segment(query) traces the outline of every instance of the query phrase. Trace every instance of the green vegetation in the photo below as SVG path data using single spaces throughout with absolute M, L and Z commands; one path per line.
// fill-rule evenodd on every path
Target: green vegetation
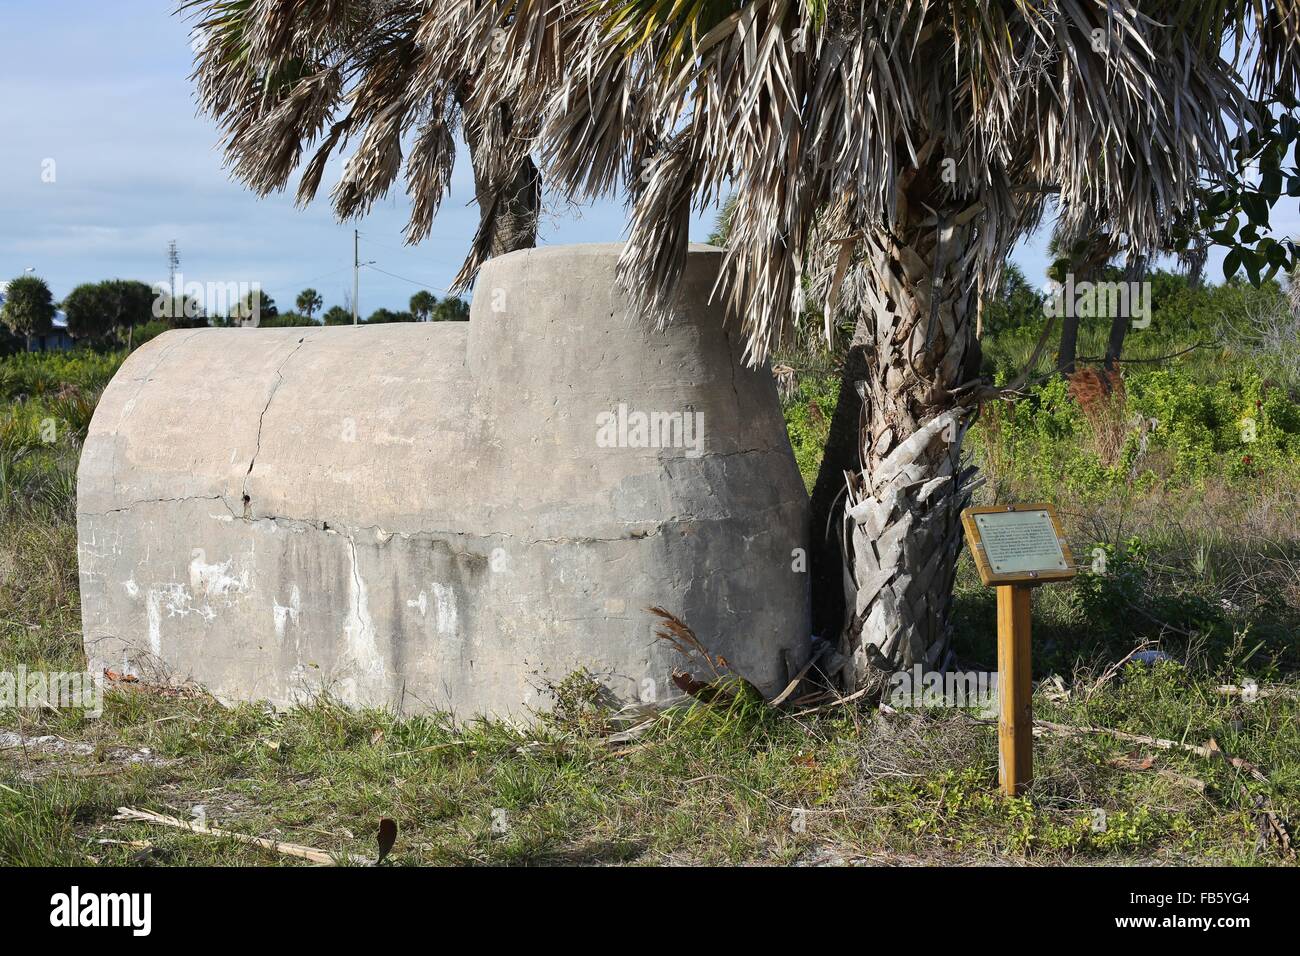
M 385 308 L 378 308 L 363 321 L 367 324 L 374 324 L 404 322 L 415 322 L 416 318 L 411 312 L 399 312 Z
M 437 305 L 437 299 L 431 292 L 422 289 L 410 297 L 409 304 L 409 310 L 416 317 L 417 321 L 429 321 Z
M 1044 737 L 1037 743 L 1035 790 L 1024 798 L 1006 800 L 996 793 L 996 738 L 991 726 L 965 714 L 932 710 L 870 715 L 842 707 L 796 719 L 744 698 L 733 707 L 702 707 L 663 714 L 634 743 L 611 744 L 605 715 L 577 678 L 554 692 L 573 704 L 527 733 L 499 723 L 453 727 L 441 718 L 352 711 L 326 700 L 279 715 L 250 704 L 227 709 L 204 697 L 169 698 L 144 690 L 116 690 L 98 722 L 45 714 L 26 716 L 23 730 L 80 745 L 58 749 L 36 745 L 0 758 L 0 812 L 13 824 L 0 831 L 0 861 L 12 864 L 293 864 L 301 861 L 223 840 L 112 819 L 118 806 L 138 806 L 189 819 L 197 806 L 218 827 L 344 852 L 373 855 L 373 832 L 380 817 L 396 819 L 400 829 L 394 864 L 989 862 L 1274 863 L 1277 855 L 1257 843 L 1254 795 L 1282 814 L 1296 812 L 1298 727 L 1295 700 L 1264 698 L 1252 705 L 1196 692 L 1180 665 L 1164 664 L 1150 670 L 1136 666 L 1098 687 L 1095 674 L 1075 674 L 1075 697 L 1058 700 L 1039 692 L 1039 715 L 1061 723 L 1104 725 L 1181 739 L 1189 728 L 1215 738 L 1226 751 L 1275 770 L 1268 783 L 1249 781 L 1225 762 L 1153 751 L 1104 737 Z
M 139 328 L 158 323 L 162 316 L 170 317 L 176 323 L 199 318 L 202 314 L 193 300 L 173 301 L 169 295 L 161 303 L 156 289 L 142 282 L 121 280 L 109 280 L 98 283 L 87 283 L 77 286 L 62 303 L 68 319 L 68 332 L 74 339 L 97 345 L 106 345 L 114 334 L 124 342 L 129 341 L 135 344 L 144 341 L 138 334 Z
M 788 434 L 805 486 L 812 492 L 838 395 L 839 377 L 833 374 L 798 376 L 794 392 L 783 402 Z
M 260 289 L 255 310 L 251 292 L 232 305 L 228 315 L 206 313 L 204 304 L 192 295 L 174 296 L 163 286 L 151 286 L 140 281 L 115 279 L 76 285 L 61 303 L 55 303 L 47 283 L 36 276 L 23 276 L 9 282 L 5 303 L 0 309 L 0 356 L 28 350 L 32 337 L 50 333 L 56 306 L 66 313 L 68 334 L 79 347 L 106 353 L 137 348 L 169 329 L 207 326 L 228 327 L 244 324 L 256 313 L 259 327 L 298 327 L 352 324 L 351 312 L 336 304 L 323 312 L 323 297 L 312 288 L 302 290 L 295 299 L 296 311 L 281 311 L 272 297 Z M 411 298 L 411 312 L 377 308 L 363 323 L 468 320 L 469 304 L 454 295 L 443 299 L 423 290 Z
M 20 353 L 0 360 L 0 528 L 9 516 L 31 516 L 54 524 L 71 519 L 74 510 L 76 465 L 84 438 L 99 395 L 124 358 L 124 353 L 101 354 L 85 351 L 73 353 Z

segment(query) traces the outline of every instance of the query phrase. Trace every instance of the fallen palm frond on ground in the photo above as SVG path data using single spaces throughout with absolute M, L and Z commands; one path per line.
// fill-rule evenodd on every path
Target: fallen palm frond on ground
M 704 702 L 711 702 L 720 695 L 727 700 L 735 699 L 737 688 L 742 686 L 755 695 L 761 696 L 753 684 L 734 673 L 728 661 L 720 655 L 712 655 L 693 629 L 679 617 L 660 606 L 647 609 L 661 621 L 655 633 L 656 639 L 669 644 L 688 661 L 702 661 L 713 674 L 713 681 L 700 681 L 685 671 L 673 670 L 672 677 L 674 684 L 686 694 Z M 808 659 L 780 692 L 768 702 L 775 709 L 785 704 L 802 685 L 829 650 L 829 644 L 817 640 Z M 827 681 L 823 681 L 816 689 L 812 697 L 819 700 L 828 697 L 838 697 Z M 857 699 L 868 691 L 864 691 L 840 700 Z
M 370 865 L 373 861 L 351 854 L 332 854 L 315 848 L 263 838 L 208 826 L 196 821 L 186 821 L 175 817 L 130 807 L 120 807 L 115 819 L 153 824 L 184 830 L 196 834 L 231 840 L 268 849 L 284 855 L 307 860 L 320 865 L 332 866 L 342 862 L 358 865 Z

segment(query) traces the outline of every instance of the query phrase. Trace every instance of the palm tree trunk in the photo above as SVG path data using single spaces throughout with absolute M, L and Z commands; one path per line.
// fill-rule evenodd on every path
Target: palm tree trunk
M 975 335 L 977 295 L 970 252 L 975 214 L 932 194 L 916 197 L 904 195 L 898 224 L 869 236 L 868 251 L 872 282 L 870 310 L 862 319 L 866 364 L 860 450 L 864 469 L 850 481 L 841 531 L 852 570 L 846 577 L 847 623 L 841 638 L 841 653 L 850 660 L 841 677 L 850 689 L 873 683 L 882 671 L 941 665 L 949 641 L 953 583 L 962 534 L 959 512 L 969 503 L 974 469 L 961 467 L 960 452 L 968 415 L 953 390 L 976 377 L 979 365 L 979 345 Z
M 475 193 L 480 205 L 481 228 L 489 238 L 487 245 L 489 258 L 536 245 L 537 230 L 541 196 L 540 175 L 531 158 L 527 156 L 517 165 L 506 190 L 505 200 L 497 200 L 494 190 L 484 180 L 475 161 L 476 151 L 473 143 L 469 143 L 471 162 L 475 169 Z
M 490 178 L 488 158 L 501 148 L 500 140 L 511 136 L 513 117 L 510 105 L 501 104 L 492 108 L 498 112 L 488 120 L 463 112 L 462 132 L 469 151 L 474 174 L 476 199 L 480 210 L 480 224 L 474 240 L 474 247 L 456 283 L 463 277 L 471 279 L 481 261 L 513 251 L 535 246 L 541 203 L 541 173 L 527 154 L 516 164 L 503 190 Z M 463 110 L 468 95 L 463 91 L 459 97 Z
M 1109 233 L 1095 226 L 1090 232 L 1087 249 L 1082 258 L 1074 267 L 1075 283 L 1099 281 L 1106 265 L 1115 255 L 1115 243 Z M 1067 376 L 1076 372 L 1077 340 L 1080 319 L 1074 308 L 1068 308 L 1062 318 L 1062 325 L 1057 358 L 1057 372 Z
M 1072 374 L 1076 371 L 1077 340 L 1079 324 L 1079 318 L 1072 308 L 1062 318 L 1062 327 L 1060 336 L 1056 367 L 1058 373 L 1067 376 Z
M 1117 309 L 1117 313 L 1112 319 L 1107 348 L 1104 358 L 1104 367 L 1107 372 L 1114 371 L 1120 360 L 1127 332 L 1133 320 L 1133 316 Z M 1125 266 L 1124 279 L 1126 283 L 1143 282 L 1146 271 L 1145 257 L 1141 256 L 1133 256 Z

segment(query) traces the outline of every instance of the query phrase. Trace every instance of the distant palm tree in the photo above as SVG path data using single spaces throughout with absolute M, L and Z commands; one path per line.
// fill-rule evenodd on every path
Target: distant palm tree
M 299 312 L 306 316 L 310 320 L 315 312 L 323 306 L 323 298 L 318 292 L 310 287 L 300 292 L 296 300 L 296 306 Z
M 415 316 L 417 321 L 424 322 L 430 320 L 438 302 L 437 298 L 430 292 L 426 290 L 420 290 L 411 296 L 409 303 L 410 312 Z
M 3 304 L 0 308 L 0 321 L 15 335 L 24 337 L 27 348 L 30 352 L 32 336 L 45 336 L 51 331 L 53 319 L 56 311 L 51 291 L 45 280 L 33 275 L 23 275 L 7 283 L 3 290 Z

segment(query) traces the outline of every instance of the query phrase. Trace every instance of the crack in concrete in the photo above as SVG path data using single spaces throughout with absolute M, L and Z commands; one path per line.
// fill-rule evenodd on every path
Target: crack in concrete
M 101 512 L 90 512 L 84 511 L 80 514 L 89 517 L 99 517 L 126 512 L 142 504 L 171 503 L 177 503 L 194 500 L 213 500 L 222 501 L 227 510 L 231 510 L 229 504 L 225 499 L 224 495 L 195 495 L 191 496 L 169 497 L 136 500 L 124 506 Z
M 335 525 L 325 521 L 273 515 L 245 516 L 237 514 L 223 495 L 145 499 L 103 512 L 81 512 L 85 517 L 101 517 L 127 511 L 137 506 L 161 503 L 176 503 L 193 500 L 221 501 L 233 519 L 251 524 L 264 520 L 293 529 L 339 535 L 348 538 L 355 545 L 355 537 L 366 532 L 387 538 L 398 537 L 405 539 L 422 538 L 450 539 L 455 538 L 488 539 L 495 538 L 517 540 L 525 546 L 540 544 L 598 544 L 636 541 L 659 536 L 670 526 L 715 521 L 719 519 L 696 516 L 677 516 L 661 522 L 654 528 L 632 530 L 627 534 L 610 537 L 584 536 L 568 536 L 533 538 L 522 537 L 510 532 L 500 531 L 469 532 L 443 529 L 421 528 L 410 531 L 389 530 L 377 525 L 354 527 Z M 784 505 L 776 505 L 751 512 L 757 515 L 782 509 Z
M 248 492 L 248 482 L 260 451 L 264 417 L 274 397 L 283 381 L 283 370 L 291 359 L 304 344 L 308 336 L 304 334 L 295 346 L 281 362 L 276 370 L 276 380 L 269 393 L 265 404 L 259 416 L 255 447 L 250 463 L 244 477 L 242 487 L 242 495 L 246 518 L 250 507 L 250 498 Z

